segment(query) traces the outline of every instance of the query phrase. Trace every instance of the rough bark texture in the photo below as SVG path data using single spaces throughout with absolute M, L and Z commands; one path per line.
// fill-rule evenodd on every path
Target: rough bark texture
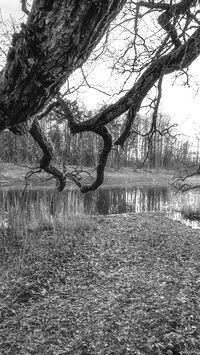
M 29 117 L 37 113 L 59 89 L 74 70 L 82 65 L 87 59 L 96 45 L 102 37 L 108 27 L 110 22 L 114 19 L 124 4 L 126 0 L 87 0 L 83 1 L 75 0 L 35 0 L 32 7 L 32 10 L 28 18 L 26 25 L 22 25 L 20 33 L 13 36 L 12 46 L 9 50 L 6 65 L 4 69 L 0 74 L 0 130 L 11 127 L 16 124 L 22 122 L 27 121 Z

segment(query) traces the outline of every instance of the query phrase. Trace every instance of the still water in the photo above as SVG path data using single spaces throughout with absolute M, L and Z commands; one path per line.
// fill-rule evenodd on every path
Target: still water
M 177 194 L 168 187 L 152 187 L 144 187 L 140 188 L 136 187 L 120 188 L 102 188 L 94 192 L 85 194 L 81 194 L 79 190 L 71 188 L 61 193 L 55 190 L 49 189 L 32 189 L 26 190 L 22 195 L 22 190 L 16 189 L 4 190 L 0 190 L 0 204 L 4 212 L 13 209 L 19 209 L 30 215 L 35 212 L 38 216 L 42 214 L 50 217 L 58 215 L 79 214 L 93 215 L 102 214 L 118 214 L 130 212 L 142 213 L 143 212 L 165 212 L 171 218 L 179 220 L 195 228 L 200 228 L 200 223 L 196 221 L 191 221 L 184 219 L 180 211 L 184 207 L 195 206 L 199 205 L 199 192 L 191 191 L 186 194 Z

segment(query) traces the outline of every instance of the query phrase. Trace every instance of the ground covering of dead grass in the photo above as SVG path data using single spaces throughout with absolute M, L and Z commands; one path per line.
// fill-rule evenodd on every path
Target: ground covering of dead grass
M 64 223 L 41 223 L 33 228 L 29 225 L 23 230 L 1 229 L 0 234 L 1 251 L 0 290 L 0 354 L 5 355 L 45 354 L 60 355 L 87 355 L 120 355 L 124 354 L 135 355 L 178 355 L 195 355 L 200 353 L 200 237 L 200 233 L 176 222 L 171 221 L 161 214 L 130 214 L 92 217 L 74 217 Z

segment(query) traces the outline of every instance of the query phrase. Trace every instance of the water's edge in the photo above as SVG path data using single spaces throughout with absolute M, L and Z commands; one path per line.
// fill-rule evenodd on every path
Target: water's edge
M 58 215 L 61 217 L 68 214 L 77 215 L 77 214 L 94 215 L 121 214 L 131 212 L 139 213 L 148 212 L 165 212 L 170 219 L 178 220 L 193 228 L 200 228 L 200 221 L 191 221 L 183 217 L 181 210 L 197 205 L 199 198 L 198 192 L 191 191 L 186 194 L 176 194 L 173 190 L 166 186 L 147 186 L 145 187 L 121 187 L 101 188 L 96 191 L 85 194 L 81 194 L 79 190 L 71 188 L 66 190 L 61 193 L 55 190 L 49 189 L 29 189 L 23 192 L 19 189 L 6 189 L 0 190 L 0 203 L 2 207 L 2 219 L 12 209 L 20 209 L 25 213 L 31 215 L 33 212 L 38 214 L 38 218 L 43 213 L 50 217 Z

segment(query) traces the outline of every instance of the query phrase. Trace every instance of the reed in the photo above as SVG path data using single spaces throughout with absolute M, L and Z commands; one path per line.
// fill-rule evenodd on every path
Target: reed
M 46 200 L 38 201 L 30 206 L 27 201 L 20 202 L 20 200 L 16 198 L 11 202 L 5 198 L 1 202 L 0 225 L 0 263 L 3 264 L 14 260 L 18 260 L 18 267 L 22 267 L 25 258 L 28 255 L 32 257 L 37 254 L 39 249 L 41 253 L 46 252 L 42 248 L 46 248 L 49 240 L 51 241 L 51 247 L 53 243 L 57 249 L 67 245 L 69 239 L 75 235 L 80 235 L 91 226 L 91 218 L 83 215 L 71 215 L 63 209 L 60 209 L 52 215 L 51 211 Z

